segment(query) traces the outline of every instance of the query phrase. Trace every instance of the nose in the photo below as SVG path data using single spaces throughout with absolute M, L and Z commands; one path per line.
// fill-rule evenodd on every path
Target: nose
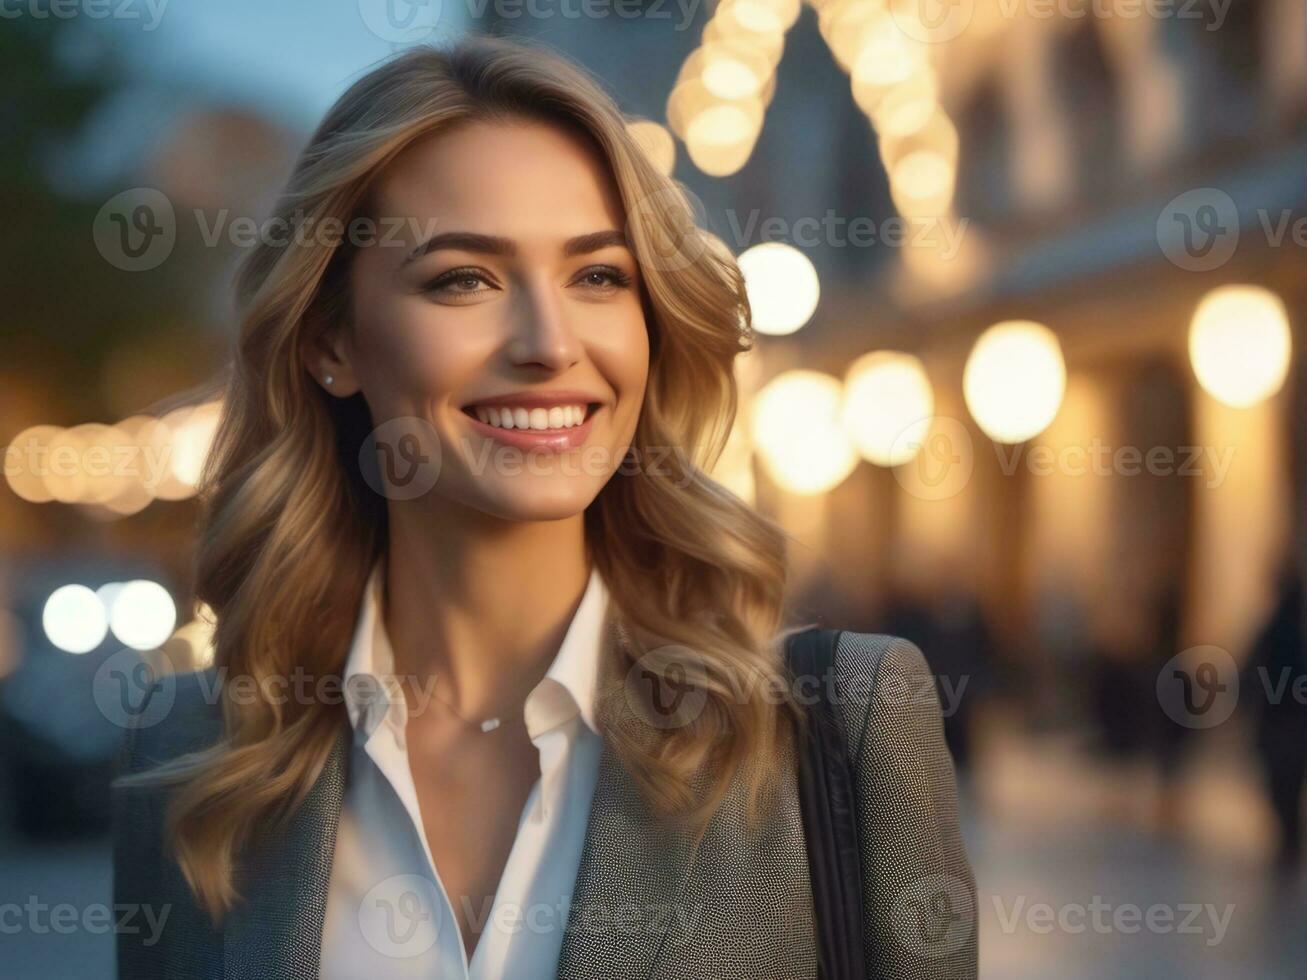
M 563 302 L 548 282 L 541 282 L 521 292 L 522 301 L 516 313 L 512 336 L 507 348 L 508 356 L 514 365 L 543 367 L 555 372 L 563 370 L 573 365 L 580 359 L 581 343 L 568 320 Z

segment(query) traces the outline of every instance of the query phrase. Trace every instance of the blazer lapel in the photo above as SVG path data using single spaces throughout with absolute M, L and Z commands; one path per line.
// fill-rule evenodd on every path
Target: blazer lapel
M 698 846 L 693 836 L 653 819 L 632 779 L 605 738 L 559 962 L 558 980 L 609 980 L 613 977 L 641 978 L 650 977 L 664 943 L 683 941 L 684 937 L 669 937 L 682 920 L 677 914 L 677 903 L 685 888 Z
M 608 980 L 612 978 L 785 976 L 797 979 L 815 977 L 817 956 L 805 838 L 798 803 L 794 753 L 782 753 L 768 763 L 775 766 L 782 781 L 779 811 L 760 829 L 749 830 L 739 786 L 733 787 L 699 839 L 651 815 L 633 780 L 605 738 L 557 973 L 558 980 Z M 692 780 L 696 792 L 707 787 L 702 773 Z
M 270 977 L 313 980 L 319 975 L 320 946 L 337 831 L 345 781 L 349 732 L 342 729 L 312 790 L 284 828 L 257 841 L 239 884 L 244 899 L 232 912 L 224 927 L 224 976 L 229 980 L 265 980 Z

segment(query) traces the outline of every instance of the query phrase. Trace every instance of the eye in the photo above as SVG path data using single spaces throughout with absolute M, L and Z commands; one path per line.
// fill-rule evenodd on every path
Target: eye
M 424 293 L 444 293 L 448 295 L 464 296 L 475 295 L 482 290 L 471 288 L 463 288 L 479 283 L 495 288 L 481 270 L 471 267 L 463 267 L 450 270 L 436 277 L 423 287 Z
M 631 277 L 615 266 L 602 265 L 591 267 L 584 271 L 578 279 L 579 283 L 601 289 L 617 289 L 629 287 L 631 283 Z

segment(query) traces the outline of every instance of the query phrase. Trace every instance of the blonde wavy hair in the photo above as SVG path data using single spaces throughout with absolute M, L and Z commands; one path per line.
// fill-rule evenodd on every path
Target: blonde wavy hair
M 794 703 L 779 651 L 787 540 L 782 530 L 708 476 L 737 414 L 735 358 L 753 345 L 749 306 L 738 265 L 697 227 L 685 191 L 654 168 L 630 135 L 620 110 L 587 73 L 564 57 L 530 43 L 483 38 L 403 51 L 359 78 L 330 109 L 303 151 L 271 216 L 294 226 L 297 221 L 349 223 L 366 209 L 370 183 L 413 141 L 465 120 L 541 120 L 588 136 L 609 164 L 626 211 L 628 240 L 641 268 L 650 345 L 649 381 L 631 448 L 644 460 L 658 447 L 680 448 L 656 468 L 640 466 L 609 481 L 585 514 L 587 549 L 609 588 L 612 615 L 627 637 L 649 637 L 662 646 L 613 644 L 604 672 L 620 680 L 635 664 L 656 674 L 672 667 L 665 650 L 685 647 L 697 654 L 707 701 L 691 724 L 654 731 L 647 725 L 614 724 L 604 733 L 654 814 L 702 830 L 734 785 L 743 793 L 751 824 L 770 808 L 777 755 L 793 736 Z M 358 447 L 375 424 L 361 395 L 339 400 L 322 391 L 303 367 L 306 345 L 347 310 L 350 245 L 311 240 L 290 245 L 261 243 L 246 255 L 236 283 L 242 318 L 216 437 L 201 480 L 202 522 L 196 569 L 197 596 L 214 611 L 216 665 L 260 684 L 298 670 L 321 676 L 342 672 L 368 573 L 387 545 L 385 500 L 370 489 L 358 467 Z M 285 818 L 310 791 L 346 722 L 341 705 L 224 697 L 224 735 L 214 746 L 132 779 L 172 787 L 165 832 L 190 887 L 216 923 L 239 899 L 233 875 L 243 847 L 266 822 Z

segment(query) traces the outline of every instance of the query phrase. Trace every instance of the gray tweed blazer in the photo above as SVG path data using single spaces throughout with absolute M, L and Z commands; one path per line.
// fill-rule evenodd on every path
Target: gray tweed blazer
M 686 837 L 651 818 L 630 777 L 605 744 L 557 972 L 562 980 L 761 978 L 809 980 L 818 976 L 811 891 L 793 758 L 779 759 L 786 801 L 762 831 L 746 832 L 740 800 L 730 794 L 697 847 Z M 943 739 L 936 689 L 921 652 L 905 639 L 844 631 L 836 653 L 836 697 L 855 771 L 865 912 L 863 942 L 870 976 L 892 980 L 961 980 L 977 976 L 976 888 L 959 831 L 953 765 Z M 325 910 L 348 755 L 348 733 L 344 729 L 322 774 L 285 829 L 264 835 L 244 861 L 237 885 L 244 899 L 217 930 L 195 904 L 177 866 L 162 846 L 166 790 L 133 788 L 115 790 L 115 903 L 149 904 L 165 924 L 157 933 L 119 931 L 118 970 L 123 980 L 214 978 L 249 980 L 317 977 Z M 123 766 L 134 772 L 210 744 L 221 735 L 221 711 L 204 692 L 212 690 L 212 676 L 181 675 L 166 720 L 128 733 Z

